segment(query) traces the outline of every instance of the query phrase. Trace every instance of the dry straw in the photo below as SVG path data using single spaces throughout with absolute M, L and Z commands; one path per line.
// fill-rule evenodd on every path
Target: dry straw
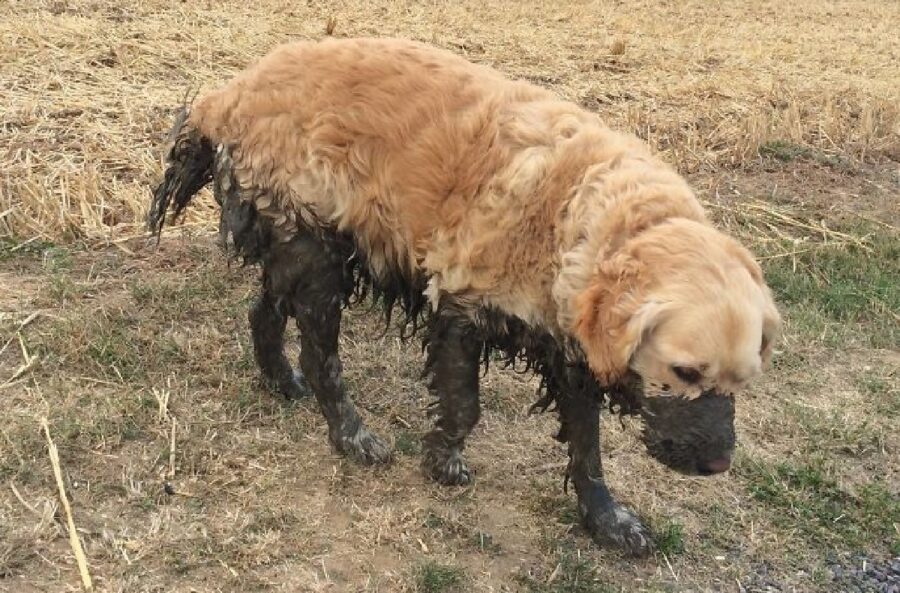
M 73 241 L 121 247 L 128 238 L 141 235 L 150 189 L 160 176 L 162 147 L 186 88 L 212 89 L 279 43 L 326 36 L 396 35 L 434 43 L 513 76 L 537 82 L 597 112 L 614 126 L 637 132 L 686 173 L 753 166 L 766 144 L 780 141 L 827 158 L 837 155 L 854 163 L 900 156 L 900 99 L 891 57 L 898 40 L 893 3 L 872 3 L 849 19 L 834 19 L 829 2 L 779 6 L 777 22 L 761 18 L 739 2 L 694 14 L 689 7 L 638 1 L 626 12 L 567 7 L 547 2 L 461 2 L 412 7 L 404 3 L 342 2 L 338 13 L 333 3 L 264 3 L 215 11 L 202 3 L 175 4 L 153 0 L 124 7 L 106 0 L 98 2 L 18 2 L 0 6 L 0 171 L 0 234 L 17 240 Z M 191 225 L 212 226 L 214 219 L 213 201 L 207 195 L 188 214 Z M 865 31 L 867 43 L 860 44 L 857 29 Z
M 88 569 L 87 560 L 83 550 L 81 542 L 76 529 L 71 508 L 65 490 L 57 447 L 52 440 L 47 419 L 42 417 L 41 424 L 47 438 L 49 456 L 58 488 L 61 502 L 66 516 L 67 526 L 71 548 L 76 559 L 84 590 L 89 591 L 93 590 L 93 583 Z

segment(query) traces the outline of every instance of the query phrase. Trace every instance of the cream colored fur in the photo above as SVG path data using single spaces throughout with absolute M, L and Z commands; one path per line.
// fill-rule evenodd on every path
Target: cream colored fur
M 215 143 L 231 147 L 238 181 L 263 215 L 273 218 L 280 238 L 289 240 L 300 222 L 329 225 L 354 234 L 378 275 L 392 266 L 429 277 L 428 297 L 435 303 L 439 294 L 450 293 L 473 308 L 491 305 L 561 337 L 576 337 L 597 377 L 605 384 L 620 379 L 630 365 L 654 383 L 688 394 L 696 390 L 671 378 L 671 363 L 704 366 L 704 381 L 736 387 L 758 373 L 777 330 L 778 315 L 757 265 L 741 246 L 711 227 L 688 184 L 634 136 L 610 130 L 598 117 L 531 84 L 511 81 L 490 69 L 470 63 L 450 53 L 410 41 L 361 39 L 289 44 L 279 48 L 220 89 L 205 96 L 192 107 L 189 122 Z

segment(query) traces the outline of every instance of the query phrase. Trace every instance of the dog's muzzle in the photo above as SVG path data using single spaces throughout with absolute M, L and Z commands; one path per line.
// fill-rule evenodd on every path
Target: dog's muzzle
M 642 403 L 641 415 L 645 423 L 643 440 L 650 454 L 659 461 L 674 470 L 691 475 L 711 475 L 729 470 L 736 440 L 734 425 L 735 405 L 733 396 L 722 395 L 711 390 L 694 399 L 672 396 L 645 397 Z

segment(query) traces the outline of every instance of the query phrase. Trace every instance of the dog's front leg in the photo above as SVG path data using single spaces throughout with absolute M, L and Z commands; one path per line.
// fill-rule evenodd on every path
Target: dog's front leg
M 631 554 L 640 556 L 648 553 L 650 549 L 650 539 L 648 531 L 634 513 L 614 500 L 604 481 L 601 459 L 599 426 L 600 420 L 600 403 L 594 391 L 585 388 L 594 378 L 582 375 L 588 371 L 578 368 L 569 370 L 569 381 L 558 397 L 558 405 L 561 423 L 560 440 L 568 442 L 569 450 L 568 478 L 574 484 L 578 499 L 579 516 L 595 541 L 600 545 L 617 547 Z

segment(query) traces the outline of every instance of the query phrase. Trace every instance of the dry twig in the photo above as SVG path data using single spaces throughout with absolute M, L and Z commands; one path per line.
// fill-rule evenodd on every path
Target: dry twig
M 84 589 L 88 592 L 92 590 L 93 586 L 86 559 L 75 525 L 71 508 L 67 498 L 57 449 L 51 437 L 47 418 L 41 418 L 41 424 L 46 436 L 49 454 L 59 492 L 60 498 L 66 517 L 71 547 L 75 556 Z

